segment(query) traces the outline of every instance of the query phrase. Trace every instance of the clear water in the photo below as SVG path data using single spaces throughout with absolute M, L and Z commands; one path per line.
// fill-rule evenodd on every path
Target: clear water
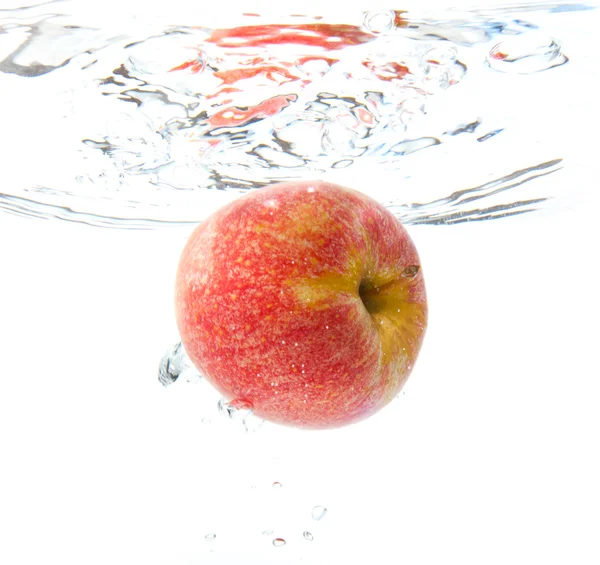
M 317 177 L 351 183 L 386 200 L 407 223 L 455 222 L 521 213 L 538 208 L 552 193 L 533 180 L 560 170 L 564 157 L 556 143 L 547 143 L 523 118 L 532 102 L 544 98 L 548 106 L 536 109 L 537 119 L 548 118 L 559 96 L 546 93 L 569 77 L 568 55 L 551 31 L 558 20 L 589 17 L 590 6 L 579 4 L 526 5 L 507 10 L 476 9 L 425 15 L 397 10 L 355 11 L 341 17 L 231 14 L 228 28 L 210 28 L 211 19 L 193 13 L 176 24 L 84 17 L 72 2 L 53 2 L 1 12 L 0 72 L 5 103 L 4 128 L 10 132 L 3 150 L 3 175 L 13 181 L 4 187 L 0 206 L 11 213 L 138 229 L 200 220 L 218 205 L 242 192 L 281 180 Z M 453 181 L 434 188 L 430 176 L 422 176 L 423 163 L 435 159 Z M 516 140 L 526 138 L 540 148 L 506 157 Z M 378 171 L 379 190 L 373 190 L 373 169 Z
M 277 10 L 219 7 L 210 13 L 174 2 L 154 12 L 129 2 L 103 4 L 59 1 L 28 6 L 17 2 L 0 2 L 0 80 L 1 104 L 0 262 L 1 424 L 0 561 L 15 565 L 59 561 L 66 564 L 359 563 L 475 563 L 599 562 L 600 506 L 596 352 L 599 278 L 594 250 L 598 237 L 597 90 L 597 3 L 560 2 L 427 10 L 410 4 L 369 10 L 350 2 L 346 10 L 303 3 L 304 16 L 283 2 Z M 261 421 L 235 399 L 222 399 L 188 362 L 179 343 L 172 312 L 173 278 L 180 252 L 192 228 L 218 206 L 272 181 L 318 177 L 358 188 L 382 201 L 408 225 L 422 257 L 432 315 L 424 349 L 403 395 L 371 420 L 345 429 L 316 433 L 281 428 Z M 275 25 L 297 38 L 282 45 L 250 45 L 238 26 L 263 26 L 272 35 Z

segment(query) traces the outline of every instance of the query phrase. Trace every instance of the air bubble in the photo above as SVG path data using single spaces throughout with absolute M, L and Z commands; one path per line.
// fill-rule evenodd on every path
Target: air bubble
M 324 517 L 327 512 L 327 508 L 323 506 L 315 506 L 312 510 L 312 519 L 316 521 L 320 520 Z
M 246 416 L 243 420 L 243 424 L 245 428 L 246 432 L 255 432 L 259 430 L 264 424 L 266 421 L 258 417 L 251 412 L 251 413 Z
M 216 538 L 216 534 L 212 533 L 210 533 L 206 535 L 205 538 L 206 541 L 214 541 Z
M 304 539 L 308 541 L 313 541 L 314 538 L 313 537 L 312 533 L 311 533 L 308 531 L 304 531 L 303 534 Z
M 387 10 L 383 11 L 379 11 L 367 12 L 364 19 L 364 25 L 368 31 L 374 34 L 379 34 L 387 32 L 394 28 L 395 14 L 393 10 Z
M 165 353 L 160 362 L 158 378 L 160 383 L 166 386 L 175 382 L 178 378 L 182 377 L 188 382 L 198 382 L 203 379 L 193 365 L 186 352 L 181 342 L 172 347 Z
M 227 417 L 232 420 L 242 423 L 246 432 L 256 432 L 262 427 L 265 421 L 253 414 L 253 409 L 252 405 L 249 401 L 242 399 L 235 399 L 231 401 L 221 398 L 218 403 L 218 410 L 220 414 Z
M 218 402 L 218 409 L 221 414 L 232 420 L 242 421 L 249 417 L 252 412 L 252 404 L 246 400 L 240 399 L 234 399 L 230 401 L 226 401 L 223 397 Z
M 281 488 L 282 486 L 282 484 L 280 482 L 276 481 L 274 482 L 273 482 L 272 486 L 276 488 Z
M 528 74 L 542 71 L 565 63 L 569 60 L 561 51 L 561 44 L 556 40 L 540 33 L 532 32 L 510 38 L 495 45 L 488 54 L 487 61 L 491 68 L 501 72 L 521 74 Z
M 455 47 L 437 46 L 430 49 L 423 54 L 422 60 L 425 64 L 441 66 L 448 66 L 454 64 L 457 58 L 457 51 Z
M 276 547 L 280 547 L 285 545 L 286 543 L 286 541 L 282 538 L 275 538 L 272 543 Z

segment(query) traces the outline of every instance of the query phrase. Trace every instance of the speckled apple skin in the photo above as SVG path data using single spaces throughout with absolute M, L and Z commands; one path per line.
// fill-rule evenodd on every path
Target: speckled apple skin
M 176 319 L 185 349 L 198 370 L 226 397 L 250 402 L 256 415 L 272 422 L 306 428 L 333 428 L 357 422 L 377 412 L 399 393 L 412 369 L 420 349 L 427 325 L 427 306 L 423 274 L 415 247 L 401 223 L 381 204 L 359 192 L 324 182 L 284 183 L 257 190 L 225 206 L 196 227 L 182 254 L 176 279 Z

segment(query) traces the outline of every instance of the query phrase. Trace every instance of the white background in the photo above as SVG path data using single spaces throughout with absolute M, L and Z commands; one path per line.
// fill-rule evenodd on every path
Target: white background
M 128 232 L 0 215 L 0 562 L 12 565 L 41 563 L 135 565 L 189 565 L 219 563 L 382 563 L 433 564 L 560 563 L 597 564 L 600 560 L 600 509 L 598 322 L 598 169 L 593 140 L 575 137 L 559 180 L 565 186 L 559 200 L 545 212 L 490 222 L 443 227 L 418 226 L 410 230 L 421 255 L 430 301 L 430 323 L 425 345 L 404 395 L 365 423 L 330 432 L 305 432 L 268 425 L 251 435 L 216 414 L 216 396 L 206 384 L 177 383 L 166 389 L 157 384 L 157 364 L 165 349 L 178 339 L 172 312 L 173 277 L 188 231 Z M 571 126 L 591 136 L 590 90 L 580 93 L 577 108 L 568 102 Z M 311 521 L 311 508 L 323 504 L 329 511 L 320 522 Z M 275 535 L 287 539 L 280 549 L 270 544 Z M 302 539 L 304 529 L 313 532 L 314 542 Z M 216 533 L 214 542 L 204 540 L 207 533 Z

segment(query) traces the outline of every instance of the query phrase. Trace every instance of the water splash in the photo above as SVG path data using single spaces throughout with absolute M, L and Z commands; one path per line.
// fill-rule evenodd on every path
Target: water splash
M 51 2 L 44 6 L 0 11 L 0 30 L 5 40 L 0 47 L 0 85 L 13 112 L 5 126 L 13 132 L 4 170 L 9 179 L 0 195 L 0 209 L 23 216 L 81 222 L 97 226 L 149 229 L 201 221 L 207 202 L 217 202 L 220 191 L 236 194 L 282 180 L 317 177 L 335 181 L 339 171 L 363 174 L 377 166 L 383 183 L 393 187 L 400 172 L 406 179 L 413 175 L 412 155 L 423 151 L 432 152 L 442 144 L 447 152 L 465 149 L 452 135 L 444 136 L 422 124 L 430 106 L 479 68 L 486 65 L 503 72 L 534 73 L 568 61 L 557 40 L 548 40 L 526 17 L 588 7 L 558 4 L 512 6 L 499 10 L 453 11 L 425 18 L 401 11 L 373 11 L 348 15 L 344 26 L 316 18 L 231 17 L 238 25 L 225 30 L 203 26 L 196 13 L 188 26 L 105 24 L 94 27 L 67 12 L 71 4 Z M 523 198 L 515 198 L 502 210 L 471 217 L 475 219 L 499 218 L 523 206 Z M 475 144 L 488 141 L 505 129 L 502 125 L 482 134 L 465 130 Z M 41 91 L 47 103 L 43 115 L 31 112 Z M 488 42 L 487 56 L 479 57 L 477 49 Z M 35 168 L 23 161 L 35 154 Z M 460 131 L 461 118 L 457 114 L 455 131 Z M 417 199 L 409 194 L 402 205 Z
M 201 381 L 202 377 L 196 369 L 189 358 L 182 343 L 178 343 L 169 349 L 162 358 L 159 365 L 158 379 L 161 384 L 167 386 L 173 383 L 181 377 L 186 381 L 190 383 L 196 383 Z

